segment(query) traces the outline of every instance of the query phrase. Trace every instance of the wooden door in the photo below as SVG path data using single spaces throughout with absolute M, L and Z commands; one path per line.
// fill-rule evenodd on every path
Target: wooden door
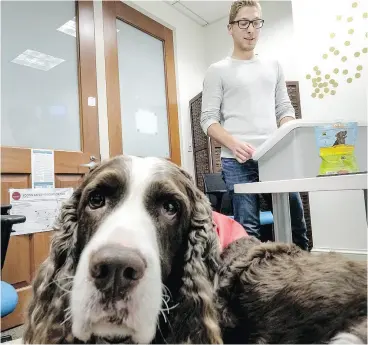
M 155 135 L 139 138 L 139 129 L 131 129 L 127 132 L 129 125 L 136 113 L 128 104 L 132 98 L 139 97 L 135 94 L 140 92 L 141 87 L 146 86 L 149 90 L 143 97 L 143 102 L 158 88 L 157 79 L 162 79 L 164 84 L 165 110 L 159 115 L 165 119 L 165 128 L 155 134 L 167 136 L 167 153 L 162 156 L 179 165 L 181 164 L 177 98 L 173 41 L 173 34 L 171 30 L 120 1 L 103 1 L 103 7 L 105 50 L 106 80 L 110 157 L 123 153 L 139 155 L 145 155 L 145 153 L 140 154 L 130 153 L 132 145 L 138 147 L 142 145 L 147 147 L 155 145 Z M 130 53 L 130 47 L 119 44 L 119 39 L 122 29 L 117 28 L 123 23 L 127 24 L 125 36 L 131 30 L 150 37 L 162 42 L 163 65 L 162 74 L 148 80 L 144 76 L 145 72 L 137 73 L 130 77 L 123 74 L 121 56 Z M 123 82 L 132 84 L 132 97 L 125 97 L 123 86 Z M 140 65 L 142 58 L 138 57 L 132 63 L 132 67 L 145 69 L 144 63 Z M 140 49 L 145 44 L 135 43 L 132 38 L 133 48 Z M 136 84 L 141 80 L 140 87 Z M 148 155 L 154 155 L 148 150 Z
M 75 3 L 75 31 L 73 36 L 73 19 L 69 25 L 69 37 L 59 32 L 49 31 L 47 35 L 60 35 L 54 37 L 64 40 L 73 40 L 72 47 L 75 43 L 77 61 L 75 62 L 77 77 L 77 104 L 76 115 L 79 120 L 80 138 L 80 150 L 64 150 L 58 149 L 54 151 L 55 188 L 77 187 L 88 169 L 80 165 L 100 159 L 97 105 L 92 103 L 97 99 L 96 68 L 94 34 L 93 1 L 81 1 Z M 11 237 L 2 273 L 2 280 L 12 284 L 18 292 L 19 301 L 15 311 L 2 319 L 1 331 L 23 323 L 23 314 L 31 294 L 31 288 L 30 284 L 38 268 L 48 255 L 52 230 L 38 233 Z M 3 145 L 1 149 L 1 204 L 9 204 L 9 188 L 31 188 L 31 148 L 55 149 L 51 147 L 20 147 Z M 56 22 L 51 25 L 48 19 L 45 24 L 57 28 L 61 23 Z M 28 67 L 22 67 L 21 73 L 28 73 Z M 51 2 L 46 5 L 41 2 L 37 6 L 53 6 Z M 73 3 L 66 2 L 67 6 L 73 6 Z M 11 114 L 7 113 L 8 119 L 12 119 Z M 69 92 L 61 88 L 60 92 Z M 3 34 L 7 27 L 1 29 Z M 41 71 L 40 78 L 45 75 Z M 57 6 L 63 6 L 60 1 Z M 66 58 L 63 63 L 69 63 Z M 42 87 L 36 84 L 35 88 Z

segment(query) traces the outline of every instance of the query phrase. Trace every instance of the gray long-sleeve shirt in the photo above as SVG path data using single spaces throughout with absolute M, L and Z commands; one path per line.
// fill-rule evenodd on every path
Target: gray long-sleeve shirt
M 287 116 L 295 117 L 295 112 L 290 102 L 282 69 L 279 63 L 274 60 L 264 60 L 257 57 L 250 60 L 239 60 L 229 57 L 210 66 L 206 73 L 203 86 L 201 124 L 203 130 L 206 134 L 209 127 L 215 123 L 219 123 L 232 135 L 239 140 L 250 143 L 256 148 L 264 142 L 277 128 L 277 123 L 283 118 Z M 232 151 L 222 146 L 221 157 L 234 158 Z

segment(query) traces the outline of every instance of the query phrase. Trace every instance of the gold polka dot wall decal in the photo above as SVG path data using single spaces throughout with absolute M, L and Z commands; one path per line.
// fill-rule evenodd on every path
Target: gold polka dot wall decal
M 315 80 L 318 82 L 320 82 L 322 80 L 321 77 L 319 77 Z
M 313 83 L 312 87 L 313 86 L 315 88 L 318 86 L 317 83 Z
M 325 88 L 324 91 L 326 93 L 328 93 L 329 92 L 329 88 Z
M 334 83 L 333 86 L 335 88 L 337 88 L 339 84 L 338 83 Z
M 353 21 L 353 17 L 348 17 L 347 20 L 348 22 L 352 22 Z
M 332 39 L 337 35 L 335 33 L 330 33 L 330 38 Z
M 359 57 L 360 56 L 360 52 L 355 52 L 354 55 L 355 57 Z
M 355 79 L 356 77 L 357 79 L 361 77 L 361 74 L 360 73 L 356 73 L 355 75 Z
M 320 88 L 322 88 L 324 85 L 324 83 L 319 83 L 318 86 Z
M 313 69 L 314 71 L 318 71 L 319 67 L 318 69 L 318 66 L 315 66 Z
M 354 29 L 349 29 L 348 33 L 351 35 L 354 33 Z
M 334 52 L 335 48 L 334 47 L 330 47 L 329 50 L 330 52 Z
M 362 65 L 358 65 L 356 69 L 359 71 L 360 71 L 364 68 L 363 67 Z
M 306 79 L 311 79 L 311 75 L 309 74 L 307 74 L 306 77 Z
M 340 15 L 338 15 L 337 18 L 338 21 L 342 19 L 342 16 Z
M 339 69 L 337 68 L 336 68 L 332 71 L 336 74 L 340 73 L 339 72 Z
M 339 55 L 340 51 L 339 53 L 339 50 L 336 50 L 334 51 L 334 55 L 337 55 L 335 56 Z
M 311 97 L 312 96 L 314 98 L 316 98 L 316 93 L 312 93 Z
M 350 46 L 350 41 L 345 41 L 344 45 L 345 43 L 345 46 Z
M 359 5 L 358 4 L 357 2 L 353 2 L 352 5 L 353 8 L 355 8 Z
M 317 87 L 315 90 L 315 93 L 319 93 L 320 91 L 319 87 L 318 89 Z
M 330 75 L 328 74 L 326 74 L 325 77 L 325 79 L 328 79 L 326 80 L 330 79 Z
M 366 54 L 368 52 L 368 48 L 364 48 L 363 47 L 362 52 Z
M 331 90 L 331 95 L 335 95 L 336 93 L 336 91 L 335 90 Z
M 328 58 L 328 54 L 323 54 L 323 59 L 327 59 Z
M 364 12 L 366 13 L 363 13 L 363 18 L 366 19 L 368 18 L 368 12 Z
M 321 99 L 325 96 L 322 94 L 323 93 L 319 94 L 319 98 Z
M 317 75 L 321 75 L 321 71 L 317 71 L 316 74 Z
M 347 57 L 345 56 L 344 56 L 340 59 L 344 62 L 348 61 L 347 60 Z
M 344 69 L 346 70 L 343 70 L 343 74 L 346 75 L 348 74 L 348 70 Z
M 347 81 L 348 83 L 352 83 L 353 79 L 352 78 L 348 78 Z

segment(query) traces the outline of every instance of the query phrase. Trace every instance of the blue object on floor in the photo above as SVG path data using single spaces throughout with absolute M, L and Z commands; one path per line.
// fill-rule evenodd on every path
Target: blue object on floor
M 265 212 L 260 212 L 260 224 L 263 225 L 267 225 L 272 224 L 274 223 L 273 216 L 272 212 L 270 211 L 263 211 Z
M 14 287 L 11 285 L 3 281 L 1 281 L 1 317 L 3 317 L 13 312 L 15 309 L 17 305 L 18 301 L 18 295 Z

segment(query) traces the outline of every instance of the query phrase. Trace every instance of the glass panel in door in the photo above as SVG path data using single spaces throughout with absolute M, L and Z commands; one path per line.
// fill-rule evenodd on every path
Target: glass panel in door
M 168 129 L 168 118 L 165 77 L 164 48 L 162 41 L 118 19 L 116 20 L 118 51 L 118 59 L 120 92 L 123 150 L 124 154 L 140 156 L 152 156 L 170 158 L 170 149 Z
M 1 46 L 1 146 L 23 147 L 27 148 L 31 147 L 60 150 L 81 151 L 81 135 L 78 81 L 78 62 L 76 24 L 76 5 L 74 1 L 2 1 L 1 6 L 1 20 L 2 38 Z

